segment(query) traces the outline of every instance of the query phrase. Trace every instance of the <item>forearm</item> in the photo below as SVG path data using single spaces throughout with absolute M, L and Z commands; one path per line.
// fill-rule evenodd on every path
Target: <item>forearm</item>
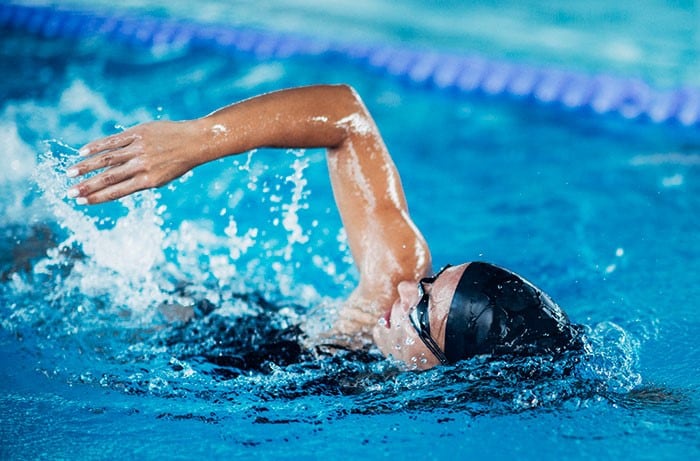
M 119 198 L 139 190 L 161 186 L 201 164 L 229 155 L 236 154 L 260 147 L 306 148 L 313 147 L 337 148 L 357 134 L 356 122 L 370 120 L 365 108 L 351 88 L 342 86 L 315 86 L 280 91 L 256 97 L 224 108 L 202 118 L 183 122 L 154 122 L 136 126 L 125 131 L 87 144 L 80 153 L 87 158 L 68 170 L 68 175 L 75 178 L 103 168 L 102 172 L 76 185 L 68 191 L 68 196 L 78 199 L 79 203 L 100 203 Z
M 197 133 L 200 157 L 197 163 L 203 163 L 225 156 L 263 147 L 300 148 L 336 148 L 344 142 L 348 135 L 348 120 L 356 114 L 364 116 L 364 106 L 360 103 L 353 90 L 345 85 L 337 86 L 318 86 L 289 89 L 263 95 L 228 106 L 202 118 L 190 122 Z

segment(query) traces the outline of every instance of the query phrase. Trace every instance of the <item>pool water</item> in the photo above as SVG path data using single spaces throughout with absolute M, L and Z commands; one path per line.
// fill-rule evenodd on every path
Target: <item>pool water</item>
M 158 52 L 94 40 L 41 39 L 22 32 L 3 31 L 0 40 L 0 77 L 0 191 L 0 342 L 3 378 L 0 382 L 0 454 L 3 459 L 257 457 L 276 459 L 417 456 L 438 459 L 463 453 L 477 457 L 539 459 L 622 457 L 630 459 L 693 459 L 699 456 L 700 387 L 698 258 L 700 138 L 697 126 L 656 125 L 541 106 L 529 101 L 442 92 L 371 73 L 349 62 L 309 57 L 259 60 L 248 55 L 172 49 Z M 65 169 L 77 159 L 76 149 L 87 141 L 147 120 L 194 118 L 227 104 L 265 91 L 320 82 L 353 84 L 372 112 L 401 173 L 412 216 L 430 243 L 435 266 L 479 259 L 510 267 L 544 288 L 588 334 L 589 352 L 557 361 L 538 358 L 508 362 L 474 359 L 455 367 L 414 374 L 375 354 L 324 356 L 289 364 L 281 357 L 253 368 L 241 364 L 296 334 L 299 323 L 310 333 L 324 329 L 357 279 L 330 191 L 323 151 L 264 150 L 203 166 L 161 190 L 143 193 L 119 203 L 84 209 L 65 199 Z M 313 23 L 307 11 L 320 8 L 327 20 L 317 33 L 322 36 L 345 24 L 348 39 L 406 43 L 442 49 L 480 51 L 496 57 L 642 78 L 658 86 L 698 85 L 696 14 L 693 9 L 656 3 L 555 7 L 556 2 L 485 2 L 468 14 L 458 1 L 427 9 L 418 1 L 400 13 L 388 2 L 373 2 L 353 10 L 308 2 L 240 4 L 232 7 L 211 0 L 194 12 L 173 2 L 125 3 L 134 12 L 305 33 Z M 192 306 L 194 318 L 184 323 L 179 305 Z M 92 3 L 103 12 L 110 4 Z

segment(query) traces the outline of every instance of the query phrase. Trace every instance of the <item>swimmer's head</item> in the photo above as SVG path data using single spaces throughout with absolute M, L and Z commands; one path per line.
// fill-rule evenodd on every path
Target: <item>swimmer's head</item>
M 530 355 L 561 352 L 572 347 L 577 340 L 577 331 L 560 308 L 545 294 L 521 277 L 509 271 L 488 263 L 476 262 L 452 267 L 448 266 L 433 277 L 422 279 L 417 286 L 408 282 L 401 282 L 398 287 L 399 299 L 394 303 L 386 326 L 374 329 L 375 342 L 386 356 L 391 355 L 418 369 L 426 369 L 439 364 L 451 364 L 478 355 Z

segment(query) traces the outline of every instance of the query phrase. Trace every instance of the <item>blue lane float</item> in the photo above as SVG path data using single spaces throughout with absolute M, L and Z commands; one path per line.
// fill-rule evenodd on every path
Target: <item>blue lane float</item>
M 341 58 L 353 61 L 369 69 L 419 85 L 445 91 L 533 100 L 539 103 L 605 115 L 614 115 L 633 120 L 644 120 L 654 123 L 669 123 L 696 128 L 700 125 L 700 90 L 693 88 L 659 90 L 638 79 L 621 78 L 608 75 L 590 75 L 578 72 L 487 59 L 482 56 L 453 54 L 416 50 L 398 46 L 380 46 L 346 43 L 301 36 L 226 26 L 202 24 L 160 18 L 119 15 L 110 16 L 55 8 L 0 4 L 0 28 L 23 31 L 42 37 L 77 39 L 96 37 L 144 48 L 196 48 L 228 53 L 249 53 L 260 59 L 301 57 Z

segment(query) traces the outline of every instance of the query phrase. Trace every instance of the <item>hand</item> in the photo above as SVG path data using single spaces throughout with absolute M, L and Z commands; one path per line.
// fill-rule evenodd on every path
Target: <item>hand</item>
M 199 164 L 197 159 L 202 149 L 192 122 L 180 122 L 158 121 L 136 126 L 123 132 L 89 143 L 80 150 L 81 155 L 90 157 L 67 170 L 67 176 L 72 177 L 82 176 L 88 173 L 102 169 L 100 173 L 72 187 L 67 194 L 70 198 L 75 198 L 78 204 L 95 204 L 118 199 L 138 191 L 163 185 L 181 176 Z

